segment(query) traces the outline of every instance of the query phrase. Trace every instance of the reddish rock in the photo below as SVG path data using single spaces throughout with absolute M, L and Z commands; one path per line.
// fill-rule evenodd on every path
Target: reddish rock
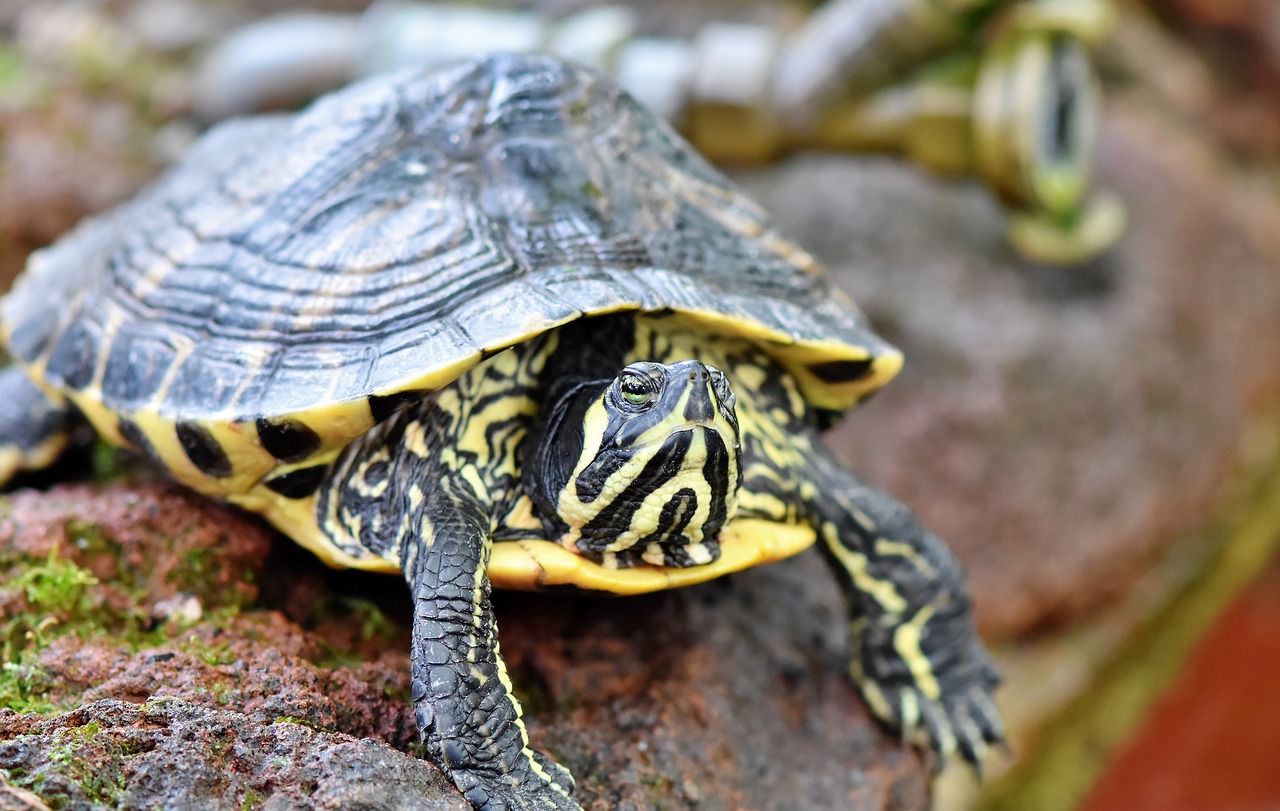
M 104 586 L 96 592 L 116 602 L 117 609 L 135 596 L 149 614 L 181 594 L 200 594 L 203 611 L 247 605 L 257 598 L 256 580 L 245 577 L 245 572 L 260 572 L 272 547 L 273 534 L 265 526 L 237 512 L 168 482 L 57 485 L 47 492 L 25 490 L 9 494 L 0 505 L 0 562 L 21 558 L 43 561 L 56 546 L 59 555 L 90 571 Z

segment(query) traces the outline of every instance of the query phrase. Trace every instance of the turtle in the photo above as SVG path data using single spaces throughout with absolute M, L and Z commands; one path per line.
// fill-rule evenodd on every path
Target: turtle
M 596 71 L 551 56 L 501 53 L 433 69 L 413 69 L 363 80 L 295 112 L 232 120 L 213 127 L 156 184 L 112 212 L 89 219 L 34 256 L 0 307 L 3 340 L 13 361 L 0 375 L 0 480 L 51 463 L 85 421 L 106 440 L 137 452 L 189 487 L 255 512 L 331 565 L 402 573 L 414 599 L 410 691 L 426 754 L 476 809 L 577 809 L 570 772 L 532 746 L 499 651 L 491 588 L 571 589 L 615 596 L 690 585 L 818 546 L 849 597 L 850 673 L 876 717 L 943 763 L 954 754 L 975 767 L 1004 734 L 992 695 L 1000 679 L 975 630 L 970 598 L 957 560 L 907 507 L 857 477 L 823 441 L 821 432 L 895 376 L 903 360 L 809 254 L 782 235 L 766 214 L 655 116 Z

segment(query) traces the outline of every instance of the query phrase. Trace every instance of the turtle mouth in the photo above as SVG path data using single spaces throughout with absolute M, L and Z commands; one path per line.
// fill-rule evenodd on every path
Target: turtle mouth
M 697 542 L 690 542 L 686 539 L 675 541 L 663 541 L 641 544 L 617 551 L 600 551 L 577 549 L 578 553 L 607 569 L 652 568 L 687 568 L 714 563 L 722 554 L 719 538 L 705 538 Z
M 686 434 L 692 434 L 700 430 L 719 435 L 721 440 L 727 448 L 735 452 L 740 451 L 740 444 L 736 439 L 736 435 L 728 431 L 723 422 L 718 421 L 715 416 L 686 422 L 672 428 L 662 437 L 648 442 L 635 444 L 631 446 L 637 450 L 644 450 L 657 448 L 669 442 L 675 437 Z

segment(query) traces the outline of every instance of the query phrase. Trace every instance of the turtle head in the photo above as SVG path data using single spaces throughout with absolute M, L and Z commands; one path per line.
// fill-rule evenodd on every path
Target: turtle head
M 642 564 L 681 567 L 710 563 L 719 556 L 719 531 L 734 512 L 741 473 L 739 435 L 734 396 L 723 373 L 694 359 L 670 364 L 643 362 L 631 364 L 612 380 L 577 384 L 550 402 L 533 457 L 526 464 L 526 483 L 548 529 L 556 531 L 566 547 L 610 568 Z

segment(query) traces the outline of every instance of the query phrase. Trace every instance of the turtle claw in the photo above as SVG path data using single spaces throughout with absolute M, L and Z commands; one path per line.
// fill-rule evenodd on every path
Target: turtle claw
M 981 778 L 984 761 L 992 747 L 1004 744 L 1003 725 L 991 694 L 1001 679 L 984 650 L 975 642 L 964 655 L 931 661 L 936 682 L 928 690 L 906 675 L 910 671 L 901 667 L 887 669 L 896 675 L 891 686 L 878 679 L 868 695 L 869 701 L 888 724 L 900 731 L 903 739 L 931 753 L 934 772 L 939 773 L 951 756 L 958 755 Z M 870 700 L 874 696 L 883 700 Z
M 454 774 L 454 781 L 459 790 L 476 811 L 582 811 L 581 806 L 567 794 L 545 783 L 530 780 L 512 784 L 502 780 L 484 779 L 473 773 Z M 562 767 L 558 767 L 556 777 L 568 772 Z
M 957 755 L 981 778 L 984 762 L 991 748 L 1005 743 L 1003 725 L 990 694 L 1001 679 L 982 650 L 978 649 L 984 661 L 966 685 L 944 685 L 942 695 L 935 699 L 926 698 L 914 687 L 905 688 L 912 696 L 906 703 L 919 702 L 918 722 L 911 725 L 909 715 L 902 715 L 904 738 L 916 739 L 934 753 L 934 772 L 940 772 L 950 756 Z

